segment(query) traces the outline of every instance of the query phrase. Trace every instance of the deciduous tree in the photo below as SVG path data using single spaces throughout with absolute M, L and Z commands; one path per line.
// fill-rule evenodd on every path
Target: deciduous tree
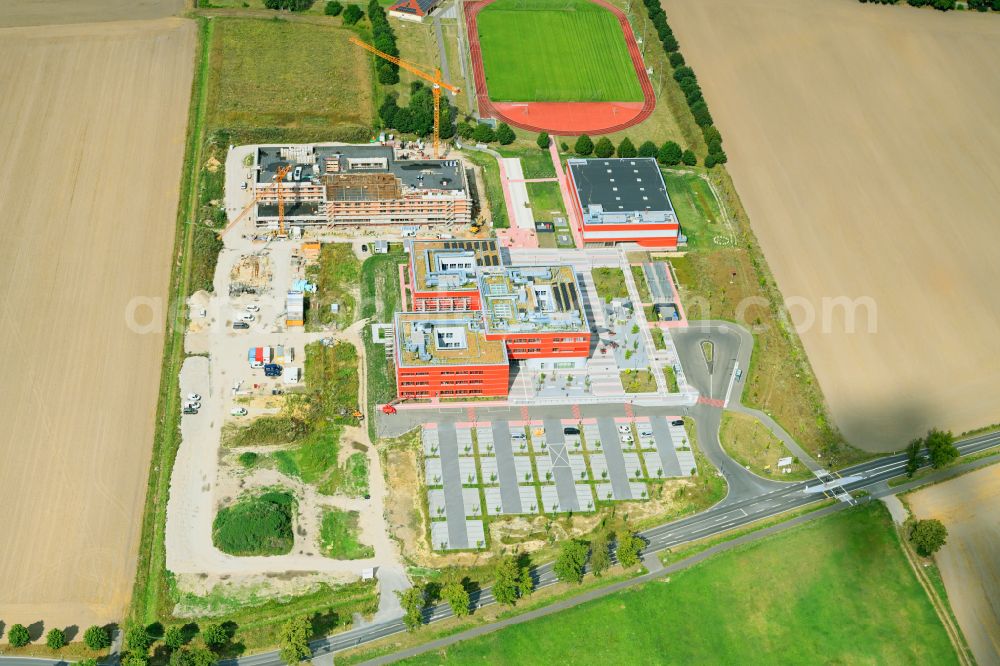
M 582 581 L 584 570 L 589 554 L 589 546 L 585 542 L 573 540 L 563 542 L 553 570 L 561 581 L 578 583 Z
M 695 166 L 697 163 L 697 158 L 695 154 L 692 150 L 688 149 L 683 152 L 682 157 L 682 163 L 688 166 Z
M 343 12 L 343 21 L 344 25 L 351 26 L 355 25 L 363 18 L 364 14 L 360 7 L 355 4 L 348 4 Z
M 574 152 L 579 155 L 584 156 L 590 155 L 594 149 L 594 144 L 588 135 L 582 133 L 578 138 L 574 146 Z
M 647 140 L 640 145 L 637 152 L 639 157 L 656 157 L 659 149 L 655 143 Z
M 924 459 L 921 449 L 923 444 L 922 440 L 918 438 L 911 441 L 907 448 L 907 455 L 906 472 L 908 477 L 912 477 L 919 468 Z
M 504 556 L 498 561 L 494 570 L 494 581 L 492 589 L 494 597 L 499 604 L 514 605 L 518 599 L 531 593 L 533 585 L 529 567 L 522 564 L 513 556 Z
M 540 132 L 536 140 L 536 143 L 541 150 L 548 150 L 551 140 L 550 136 L 545 132 Z
M 467 616 L 470 612 L 470 596 L 462 582 L 455 580 L 444 585 L 441 591 L 441 596 L 449 605 L 454 615 L 459 618 Z
M 307 642 L 312 632 L 312 626 L 310 621 L 307 617 L 303 616 L 288 620 L 282 627 L 279 634 L 280 657 L 287 665 L 298 664 L 308 659 L 313 654 Z
M 955 460 L 960 455 L 954 444 L 954 437 L 952 433 L 933 429 L 927 434 L 923 444 L 927 447 L 929 459 L 933 467 L 938 468 L 945 466 Z
M 31 640 L 28 630 L 23 624 L 14 624 L 9 629 L 7 633 L 7 639 L 10 645 L 15 648 L 19 648 L 28 644 Z
M 103 627 L 95 625 L 88 628 L 84 633 L 83 640 L 87 647 L 93 650 L 100 650 L 111 646 L 111 639 L 107 630 Z
M 595 576 L 600 577 L 611 565 L 609 536 L 607 531 L 601 530 L 595 535 L 590 544 L 590 566 Z
M 624 528 L 619 530 L 616 536 L 616 554 L 619 562 L 624 568 L 629 568 L 638 564 L 640 552 L 644 542 L 630 530 Z
M 496 133 L 496 140 L 502 145 L 508 145 L 514 142 L 516 136 L 513 130 L 505 123 L 500 123 L 497 128 Z
M 65 646 L 66 642 L 65 634 L 61 629 L 53 628 L 46 634 L 46 643 L 47 647 L 53 650 L 57 650 Z
M 947 530 L 942 521 L 935 519 L 916 520 L 911 529 L 910 540 L 919 554 L 926 557 L 933 555 L 946 543 L 947 535 Z
M 423 610 L 427 603 L 426 589 L 422 586 L 414 586 L 402 592 L 397 591 L 396 593 L 400 600 L 404 613 L 403 621 L 409 631 L 414 631 L 423 624 Z
M 473 136 L 474 140 L 480 143 L 489 143 L 496 140 L 496 134 L 490 126 L 484 123 L 480 123 L 475 128 Z
M 342 3 L 337 0 L 329 0 L 326 4 L 324 10 L 325 15 L 330 16 L 337 16 L 343 11 L 343 7 Z

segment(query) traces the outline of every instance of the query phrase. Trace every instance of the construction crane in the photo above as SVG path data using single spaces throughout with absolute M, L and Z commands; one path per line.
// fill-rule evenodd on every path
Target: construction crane
M 278 168 L 275 179 L 277 194 L 279 225 L 278 238 L 286 238 L 284 218 L 284 200 L 282 183 L 290 170 L 292 169 L 292 165 L 286 165 Z
M 275 177 L 278 200 L 279 224 L 279 236 L 284 236 L 284 204 L 283 193 L 281 183 L 292 168 L 292 165 L 279 167 Z M 256 189 L 252 201 L 219 233 L 220 237 L 225 235 L 229 231 L 245 217 L 254 207 L 262 197 L 268 193 L 260 189 Z
M 352 36 L 349 41 L 388 61 L 393 63 L 417 76 L 426 80 L 432 84 L 433 96 L 433 104 L 434 128 L 433 132 L 434 154 L 435 158 L 440 158 L 439 143 L 440 115 L 440 101 L 441 89 L 443 88 L 456 95 L 460 92 L 460 88 L 452 86 L 443 80 L 440 69 L 436 68 L 434 75 L 428 74 L 415 66 L 397 57 L 390 55 L 363 41 L 356 37 Z

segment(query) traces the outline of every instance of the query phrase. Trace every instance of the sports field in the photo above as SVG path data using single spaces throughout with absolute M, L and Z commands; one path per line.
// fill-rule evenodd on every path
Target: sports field
M 599 5 L 583 0 L 497 0 L 480 11 L 477 18 L 479 37 L 489 96 L 492 101 L 526 102 L 641 102 L 643 94 L 629 54 L 621 27 L 615 15 Z
M 549 664 L 558 662 L 589 664 L 796 664 L 819 663 L 856 664 L 951 664 L 957 661 L 948 638 L 930 602 L 907 563 L 887 511 L 879 502 L 826 517 L 754 544 L 742 546 L 664 579 L 452 646 L 445 651 L 431 652 L 402 663 L 411 664 Z

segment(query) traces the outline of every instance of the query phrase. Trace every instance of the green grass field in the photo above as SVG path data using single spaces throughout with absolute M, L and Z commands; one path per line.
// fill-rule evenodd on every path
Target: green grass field
M 335 559 L 363 559 L 373 557 L 375 553 L 373 547 L 360 543 L 358 526 L 359 514 L 355 511 L 345 511 L 337 509 L 325 509 L 322 516 L 320 536 L 320 547 L 325 556 Z
M 215 546 L 225 553 L 241 556 L 286 554 L 291 551 L 294 539 L 292 524 L 295 507 L 295 498 L 287 492 L 268 492 L 258 497 L 244 497 L 234 504 L 220 509 L 213 523 L 212 535 Z
M 685 173 L 664 169 L 663 174 L 668 192 L 683 233 L 688 237 L 689 248 L 714 247 L 712 240 L 714 235 L 729 235 L 729 230 L 724 226 L 719 204 L 708 183 L 696 174 Z
M 485 663 L 534 664 L 565 662 L 615 664 L 761 664 L 765 663 L 910 664 L 951 664 L 957 661 L 947 636 L 928 599 L 905 560 L 886 509 L 878 502 L 852 510 L 845 511 L 720 555 L 690 569 L 670 575 L 669 582 L 658 581 L 453 646 L 445 652 L 433 652 L 401 663 L 412 664 L 462 664 Z
M 490 98 L 495 101 L 601 102 L 606 101 L 642 101 L 643 95 L 617 18 L 604 8 L 585 0 L 499 0 L 480 11 L 477 20 L 483 61 Z

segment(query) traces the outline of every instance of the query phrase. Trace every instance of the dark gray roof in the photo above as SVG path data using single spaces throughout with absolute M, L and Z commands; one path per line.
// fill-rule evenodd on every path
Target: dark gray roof
M 311 165 L 303 165 L 299 180 L 308 180 L 321 174 L 322 170 L 321 159 L 339 154 L 347 158 L 385 158 L 389 168 L 384 171 L 365 169 L 351 169 L 345 165 L 341 165 L 341 173 L 393 173 L 405 186 L 422 189 L 463 190 L 465 186 L 461 163 L 455 160 L 395 160 L 392 147 L 375 144 L 371 145 L 336 145 L 330 146 L 318 145 L 314 149 L 317 160 L 316 169 Z M 280 146 L 263 146 L 258 149 L 258 164 L 260 168 L 256 182 L 271 182 L 281 166 L 289 165 L 289 161 L 280 157 Z M 294 170 L 287 180 L 291 180 Z
M 321 218 L 325 216 L 320 213 L 320 204 L 313 202 L 303 202 L 299 203 L 285 203 L 285 216 L 289 218 L 302 217 L 312 217 Z M 278 218 L 278 208 L 277 204 L 258 204 L 258 216 L 268 218 Z
M 437 4 L 438 0 L 401 0 L 390 7 L 390 9 L 394 11 L 398 11 L 414 13 L 410 7 L 406 6 L 411 1 L 415 3 L 423 13 L 427 13 Z
M 602 206 L 604 211 L 609 213 L 643 211 L 673 211 L 661 172 L 654 158 L 627 158 L 623 159 L 569 159 L 568 164 L 582 209 L 586 214 L 588 206 L 596 204 Z

